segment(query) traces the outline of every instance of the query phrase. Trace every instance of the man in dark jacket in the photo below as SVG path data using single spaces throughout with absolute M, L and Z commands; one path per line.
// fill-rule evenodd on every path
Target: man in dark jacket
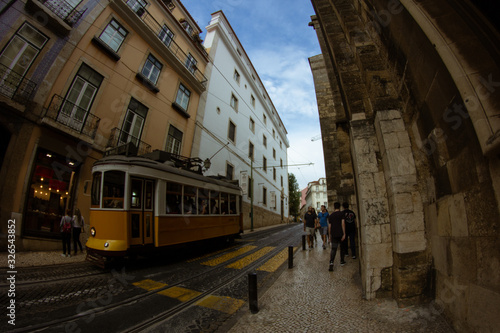
M 340 206 L 341 206 L 339 202 L 334 202 L 334 212 L 328 216 L 328 223 L 329 221 L 328 231 L 331 242 L 331 249 L 330 258 L 329 271 L 333 271 L 333 265 L 337 250 L 337 249 L 346 236 L 345 229 L 345 225 L 344 214 L 340 210 Z M 345 263 L 344 258 L 344 252 L 341 246 L 340 260 L 340 264 L 342 267 Z
M 309 248 L 309 249 L 313 248 L 313 244 L 314 240 L 313 240 L 315 229 L 315 225 L 317 217 L 315 210 L 311 207 L 308 207 L 308 211 L 306 213 L 304 217 L 304 231 L 306 232 Z

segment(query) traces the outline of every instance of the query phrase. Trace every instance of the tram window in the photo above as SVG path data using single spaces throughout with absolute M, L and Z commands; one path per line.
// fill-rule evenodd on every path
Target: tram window
M 229 206 L 230 210 L 229 214 L 237 214 L 237 199 L 236 195 L 231 194 L 230 197 Z
M 184 186 L 184 191 L 183 210 L 184 214 L 197 214 L 196 205 L 197 188 L 196 187 L 188 186 Z
M 220 214 L 228 214 L 229 205 L 228 204 L 228 193 L 222 193 L 220 194 L 221 200 L 220 198 L 221 206 L 220 204 L 221 211 L 220 209 Z
M 102 176 L 101 172 L 95 172 L 93 175 L 92 187 L 91 194 L 91 204 L 92 208 L 99 208 L 100 206 L 100 198 L 101 184 Z
M 142 180 L 138 179 L 131 179 L 131 208 L 142 208 Z
M 219 214 L 220 209 L 219 208 L 219 192 L 215 191 L 210 191 L 210 214 Z
M 153 208 L 153 182 L 151 181 L 146 181 L 145 185 L 145 209 L 150 210 Z
M 199 214 L 204 215 L 209 213 L 209 209 L 208 205 L 209 201 L 209 191 L 201 188 L 199 188 L 198 191 L 198 208 Z
M 108 171 L 104 173 L 103 192 L 103 208 L 123 208 L 124 194 L 125 172 L 119 171 Z
M 166 204 L 166 214 L 179 214 L 181 213 L 182 195 L 182 185 L 175 183 L 169 183 L 171 182 L 167 183 Z

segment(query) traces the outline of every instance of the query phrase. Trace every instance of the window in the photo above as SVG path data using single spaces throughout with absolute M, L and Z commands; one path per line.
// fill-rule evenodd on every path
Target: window
M 251 103 L 254 108 L 255 106 L 255 98 L 252 94 L 251 96 Z
M 154 56 L 150 54 L 147 59 L 142 70 L 142 75 L 154 84 L 156 84 L 161 70 L 162 69 L 162 65 Z
M 117 52 L 120 47 L 123 43 L 124 40 L 128 33 L 117 21 L 113 19 L 106 27 L 103 31 L 99 37 L 101 41 L 111 48 L 113 51 Z
M 263 146 L 267 148 L 267 138 L 264 134 L 263 137 Z
M 3 50 L 0 56 L 0 64 L 6 67 L 6 69 L 1 75 L 0 88 L 2 92 L 6 92 L 10 97 L 15 92 L 22 79 L 37 56 L 46 43 L 48 38 L 30 25 L 26 23 L 24 23 L 15 34 Z
M 264 206 L 267 206 L 267 188 L 263 187 L 262 196 L 262 202 Z
M 283 165 L 283 161 L 284 160 L 280 159 L 280 166 L 282 169 Z
M 275 139 L 275 130 L 273 129 L 272 131 L 273 139 Z
M 138 146 L 142 133 L 143 126 L 145 121 L 145 118 L 147 114 L 148 108 L 136 100 L 132 98 L 129 104 L 122 127 L 122 131 L 121 133 L 119 143 L 126 143 L 131 142 L 137 146 Z
M 282 142 L 280 140 L 280 149 L 282 149 Z
M 197 201 L 197 188 L 192 186 L 188 186 L 184 185 L 183 207 L 183 213 L 186 214 L 197 214 L 197 209 L 196 205 Z
M 276 151 L 273 147 L 273 158 L 276 159 Z
M 273 180 L 276 181 L 276 169 L 277 168 L 273 167 Z
M 101 184 L 102 176 L 101 172 L 95 172 L 93 175 L 92 187 L 91 194 L 91 207 L 94 208 L 100 208 L 100 201 L 101 195 L 100 197 L 101 191 Z
M 284 184 L 283 181 L 283 176 L 281 176 L 281 186 L 282 188 Z
M 235 137 L 236 125 L 231 121 L 229 121 L 228 130 L 228 139 L 235 143 Z
M 183 133 L 172 125 L 170 125 L 169 128 L 167 139 L 167 144 L 166 151 L 180 156 Z
M 146 7 L 148 3 L 146 1 L 142 0 L 128 0 L 127 3 L 128 6 L 140 16 L 142 16 L 145 11 L 145 7 Z
M 168 48 L 173 40 L 174 34 L 165 24 L 162 29 L 160 31 L 158 37 Z
M 230 104 L 233 109 L 237 111 L 238 109 L 238 100 L 234 95 L 233 93 L 231 96 Z
M 266 124 L 267 124 L 267 118 L 265 114 L 263 114 L 263 123 Z
M 103 190 L 103 208 L 123 208 L 124 196 L 125 172 L 119 171 L 108 171 L 104 173 Z
M 166 192 L 166 214 L 180 214 L 182 206 L 182 185 L 176 183 L 168 182 Z
M 185 65 L 188 70 L 192 73 L 193 73 L 196 71 L 197 67 L 196 68 L 197 62 L 193 56 L 189 53 L 186 59 L 186 61 Z
M 263 158 L 263 171 L 267 173 L 267 159 L 264 155 Z
M 181 24 L 186 31 L 189 35 L 190 36 L 192 36 L 194 31 L 193 29 L 187 21 L 182 21 Z
M 254 158 L 254 146 L 252 142 L 249 142 L 249 155 L 248 155 L 251 160 L 255 159 Z
M 72 84 L 65 98 L 64 104 L 62 106 L 57 118 L 59 122 L 63 123 L 76 130 L 81 130 L 84 125 L 86 118 L 103 78 L 100 74 L 95 71 L 85 64 L 82 64 L 74 79 Z
M 190 91 L 182 84 L 180 84 L 179 87 L 176 98 L 175 103 L 185 111 L 187 112 L 188 105 L 190 97 Z
M 234 175 L 234 168 L 231 164 L 227 163 L 226 164 L 226 177 L 228 180 L 232 180 Z
M 250 116 L 249 126 L 250 130 L 254 133 L 255 133 L 255 122 Z
M 236 69 L 234 72 L 234 73 L 233 77 L 235 81 L 239 84 L 240 82 L 240 75 Z

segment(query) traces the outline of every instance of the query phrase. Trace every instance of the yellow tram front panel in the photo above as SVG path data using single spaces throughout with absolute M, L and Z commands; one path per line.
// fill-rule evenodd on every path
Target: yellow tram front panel
M 240 231 L 240 217 L 236 215 L 226 216 L 222 215 L 216 216 L 185 216 L 155 216 L 155 246 L 163 246 L 190 242 L 207 239 L 238 234 Z
M 86 244 L 87 247 L 97 250 L 104 251 L 126 251 L 129 246 L 129 237 L 128 232 L 129 228 L 128 223 L 128 211 L 91 210 L 90 215 L 90 227 L 95 229 L 95 236 L 90 236 Z M 105 248 L 105 243 L 110 244 Z

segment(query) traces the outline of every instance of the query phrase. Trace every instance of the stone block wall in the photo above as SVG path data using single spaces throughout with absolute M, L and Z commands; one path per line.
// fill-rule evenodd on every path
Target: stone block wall
M 500 135 L 486 133 L 496 126 L 494 118 L 500 116 L 500 57 L 498 33 L 483 34 L 486 28 L 480 14 L 463 1 L 457 1 L 452 7 L 448 1 L 378 0 L 312 0 L 316 14 L 312 21 L 318 36 L 331 89 L 332 108 L 320 110 L 320 120 L 324 137 L 331 137 L 335 144 L 324 145 L 325 155 L 336 155 L 341 162 L 347 146 L 352 157 L 352 164 L 326 165 L 326 172 L 341 181 L 351 168 L 356 199 L 358 204 L 361 275 L 365 297 L 369 299 L 390 294 L 402 305 L 433 299 L 435 307 L 443 313 L 458 332 L 495 331 L 500 324 L 496 314 L 500 304 L 500 163 L 499 150 L 491 154 Z M 328 183 L 329 191 L 342 194 L 341 182 Z M 329 100 L 322 100 L 322 105 L 327 105 Z

